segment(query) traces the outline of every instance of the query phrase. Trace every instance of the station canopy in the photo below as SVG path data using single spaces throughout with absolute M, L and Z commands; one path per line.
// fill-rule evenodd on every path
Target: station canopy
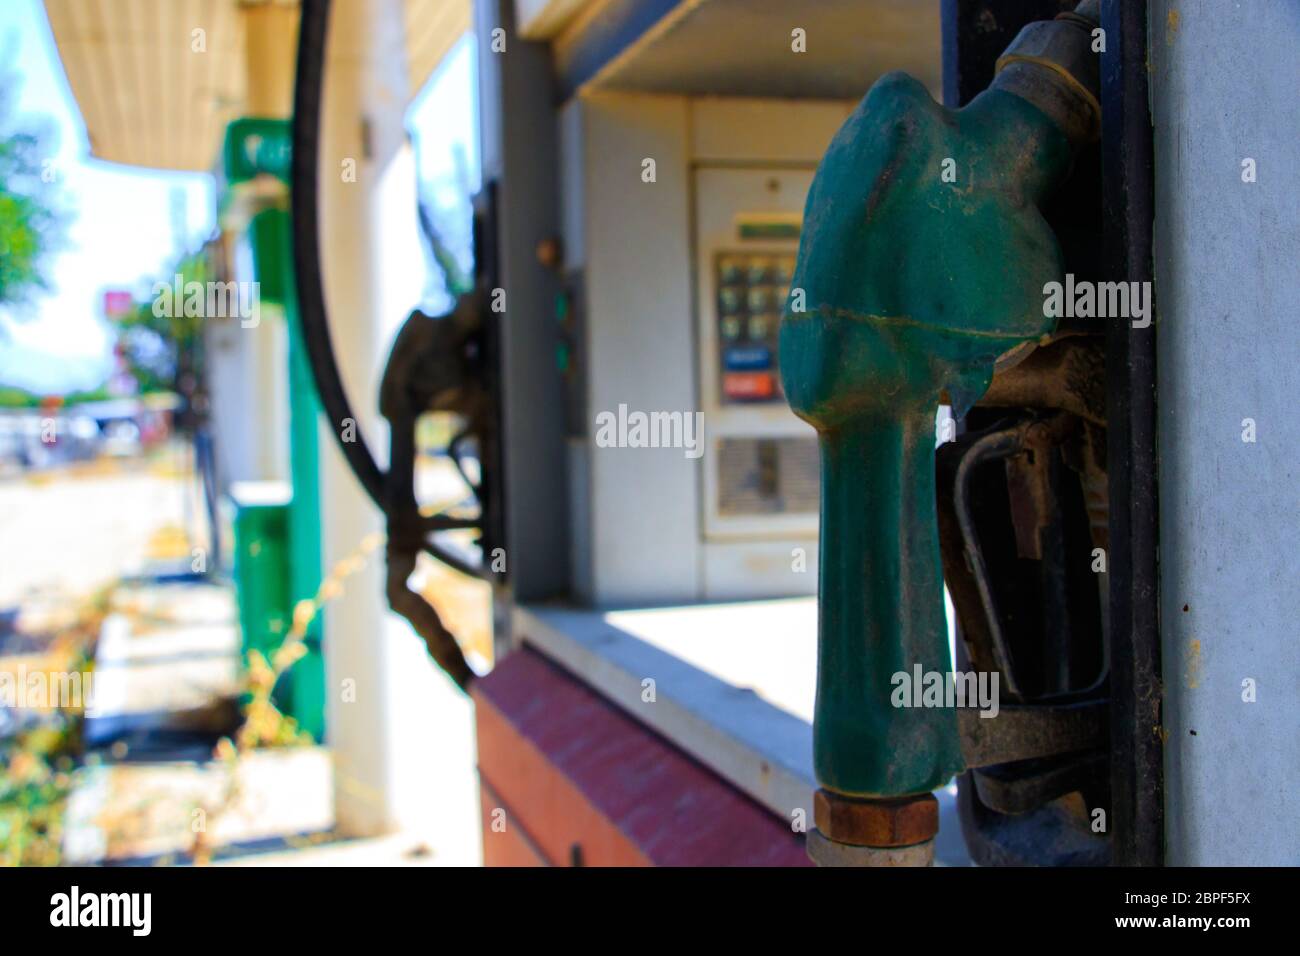
M 296 35 L 297 4 L 280 0 L 45 0 L 45 8 L 63 67 L 87 130 L 93 156 L 105 161 L 168 170 L 211 171 L 230 120 L 266 112 L 265 106 L 249 100 L 250 67 L 282 72 L 282 87 L 291 89 L 293 39 Z M 471 0 L 405 0 L 405 30 L 410 96 L 414 97 L 450 48 L 470 26 Z

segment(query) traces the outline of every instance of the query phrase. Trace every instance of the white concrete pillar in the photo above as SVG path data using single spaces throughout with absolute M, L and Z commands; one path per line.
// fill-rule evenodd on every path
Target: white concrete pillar
M 330 28 L 323 103 L 320 180 L 322 265 L 334 350 L 358 426 L 383 468 L 387 465 L 388 428 L 377 411 L 378 386 L 393 334 L 420 298 L 424 281 L 413 157 L 402 120 L 409 97 L 401 0 L 335 0 Z M 436 811 L 437 785 L 433 752 L 439 737 L 466 732 L 439 717 L 456 691 L 427 658 L 423 645 L 402 620 L 388 611 L 384 596 L 382 551 L 376 551 L 367 568 L 344 582 L 344 595 L 325 606 L 325 652 L 327 675 L 327 739 L 336 760 L 335 804 L 338 826 L 346 834 L 358 836 L 424 829 L 424 821 Z M 323 542 L 326 568 L 354 553 L 365 537 L 384 528 L 380 512 L 365 496 L 331 436 L 321 436 Z
M 244 6 L 243 13 L 245 26 L 246 116 L 287 119 L 292 113 L 293 93 L 299 11 L 297 5 L 265 3 Z
M 221 487 L 226 491 L 232 482 L 289 480 L 287 365 L 288 339 L 282 316 L 267 313 L 256 327 L 245 327 L 235 319 L 214 320 L 208 329 L 211 403 L 210 413 L 218 451 L 217 458 Z M 291 114 L 296 49 L 298 8 L 268 4 L 245 8 L 245 43 L 246 99 L 242 116 L 286 118 Z M 237 280 L 250 281 L 254 269 L 246 235 L 229 245 Z

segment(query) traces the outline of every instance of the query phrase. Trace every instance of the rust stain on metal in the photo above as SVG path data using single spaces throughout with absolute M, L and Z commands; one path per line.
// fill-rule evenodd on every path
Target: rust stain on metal
M 814 794 L 814 818 L 817 829 L 825 837 L 838 843 L 860 846 L 881 847 L 911 846 L 933 838 L 938 831 L 939 824 L 937 799 L 931 794 L 885 799 L 852 799 L 820 789 Z
M 1186 669 L 1186 685 L 1188 689 L 1195 689 L 1199 687 L 1202 663 L 1202 651 L 1200 639 L 1193 639 L 1189 645 Z

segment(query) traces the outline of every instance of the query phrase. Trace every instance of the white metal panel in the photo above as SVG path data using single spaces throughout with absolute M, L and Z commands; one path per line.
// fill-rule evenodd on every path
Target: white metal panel
M 816 595 L 818 582 L 818 541 L 815 533 L 805 538 L 790 537 L 780 541 L 710 541 L 703 544 L 704 598 L 709 601 L 731 601 L 765 599 L 777 595 Z
M 581 362 L 586 376 L 585 447 L 570 454 L 571 508 L 581 510 L 583 540 L 573 542 L 574 578 L 580 596 L 601 605 L 808 594 L 816 590 L 817 515 L 815 505 L 799 512 L 720 518 L 712 506 L 718 495 L 717 438 L 802 437 L 813 449 L 814 432 L 782 403 L 724 407 L 718 400 L 716 321 L 711 266 L 716 250 L 736 247 L 738 215 L 778 214 L 798 221 L 817 156 L 848 110 L 846 103 L 707 101 L 635 94 L 588 93 L 574 98 L 561 117 L 566 268 L 581 269 L 585 292 Z M 682 448 L 605 448 L 596 446 L 597 415 L 617 412 L 621 404 L 630 412 L 702 413 L 706 433 L 702 457 L 689 459 Z M 788 239 L 743 241 L 747 251 L 780 251 L 792 257 L 798 243 Z M 733 163 L 729 167 L 697 167 L 691 143 L 701 143 L 711 161 Z M 757 163 L 772 152 L 795 165 L 736 168 L 735 163 Z M 643 162 L 655 160 L 655 182 L 643 182 Z M 782 142 L 791 128 L 799 134 L 798 147 Z M 585 506 L 574 496 L 579 485 L 590 498 Z
M 786 164 L 815 166 L 820 160 L 835 133 L 857 105 L 857 100 L 833 101 L 699 97 L 691 100 L 692 154 L 696 163 L 750 162 L 774 166 Z
M 1293 170 L 1300 117 L 1295 50 L 1300 42 L 1300 8 L 1292 3 L 1223 4 L 1214 0 L 1154 0 L 1151 11 L 1150 51 L 1155 155 L 1155 272 L 1157 291 L 1161 610 L 1167 862 L 1173 865 L 1296 865 L 1300 860 L 1300 718 L 1296 712 L 1300 673 L 1296 602 L 1300 423 L 1294 407 L 1300 390 L 1300 345 L 1295 304 L 1299 299 L 1300 199 Z M 1255 164 L 1255 182 L 1242 181 L 1247 158 Z M 1247 681 L 1254 681 L 1255 701 L 1246 700 Z
M 699 589 L 697 507 L 699 458 L 688 458 L 682 448 L 594 448 L 596 415 L 626 406 L 629 411 L 693 413 L 699 409 L 696 392 L 691 287 L 689 178 L 687 149 L 688 111 L 684 98 L 596 95 L 583 98 L 586 251 L 588 418 L 586 425 L 590 435 L 594 596 L 599 603 L 679 601 L 695 597 Z M 655 160 L 655 182 L 643 182 L 643 160 Z

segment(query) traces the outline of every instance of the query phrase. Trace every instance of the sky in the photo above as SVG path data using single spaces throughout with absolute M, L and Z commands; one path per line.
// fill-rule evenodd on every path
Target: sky
M 40 0 L 3 0 L 0 4 L 0 54 L 7 66 L 2 82 L 17 82 L 10 122 L 23 127 L 38 126 L 46 129 L 57 173 L 55 194 L 68 219 L 65 245 L 49 262 L 50 291 L 36 293 L 26 307 L 0 309 L 0 384 L 41 393 L 57 393 L 99 387 L 112 370 L 112 328 L 102 319 L 102 293 L 107 289 L 128 289 L 143 298 L 183 253 L 199 246 L 215 229 L 216 199 L 211 175 L 144 170 L 91 159 L 85 130 L 59 60 Z M 478 188 L 472 38 L 466 37 L 457 45 L 413 103 L 405 118 L 417 147 L 416 160 L 424 191 L 434 199 L 449 240 L 462 247 L 468 242 L 467 210 L 460 196 L 455 150 L 464 155 L 470 188 Z
M 472 212 L 468 199 L 481 188 L 481 172 L 478 148 L 477 93 L 474 36 L 468 33 L 449 53 L 411 104 L 406 116 L 406 125 L 414 143 L 421 196 L 432 201 L 437 211 L 436 220 L 446 242 L 458 253 L 464 268 L 472 266 Z M 449 307 L 451 302 L 434 300 L 427 304 L 432 307 Z

